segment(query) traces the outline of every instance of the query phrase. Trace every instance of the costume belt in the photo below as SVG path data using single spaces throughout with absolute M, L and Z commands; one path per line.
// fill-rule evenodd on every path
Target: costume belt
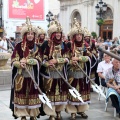
M 30 77 L 30 76 L 27 71 L 23 70 L 22 73 L 23 77 L 26 78 Z M 33 76 L 33 72 L 31 71 L 30 72 Z
M 60 79 L 62 77 L 55 71 L 50 71 L 50 77 L 54 79 Z M 63 75 L 62 70 L 60 73 Z
M 72 77 L 76 79 L 84 78 L 85 76 L 82 71 L 76 71 L 72 72 L 74 71 L 69 71 L 68 76 L 71 77 Z

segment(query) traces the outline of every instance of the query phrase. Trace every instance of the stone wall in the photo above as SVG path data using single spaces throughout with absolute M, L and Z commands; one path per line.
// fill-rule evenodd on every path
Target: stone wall
M 11 64 L 11 60 L 9 59 L 6 66 L 3 68 L 8 68 L 6 69 L 0 69 L 0 90 L 10 89 L 11 88 L 12 80 L 12 73 Z

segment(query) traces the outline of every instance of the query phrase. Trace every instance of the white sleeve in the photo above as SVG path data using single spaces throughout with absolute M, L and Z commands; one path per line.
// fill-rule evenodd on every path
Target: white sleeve
M 4 48 L 7 49 L 7 41 L 4 41 Z
M 109 73 L 110 72 L 106 71 L 105 80 L 106 84 L 109 80 Z
M 2 47 L 4 47 L 4 43 L 2 39 L 1 43 Z
M 101 64 L 102 63 L 99 63 L 97 69 L 97 74 L 99 72 L 103 72 L 103 68 Z

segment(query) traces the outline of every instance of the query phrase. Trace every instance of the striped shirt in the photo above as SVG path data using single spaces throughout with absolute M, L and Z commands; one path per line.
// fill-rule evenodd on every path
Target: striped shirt
M 106 83 L 109 82 L 110 79 L 114 79 L 119 86 L 120 84 L 120 69 L 117 71 L 114 70 L 112 66 L 111 68 L 108 69 L 106 73 L 105 78 Z

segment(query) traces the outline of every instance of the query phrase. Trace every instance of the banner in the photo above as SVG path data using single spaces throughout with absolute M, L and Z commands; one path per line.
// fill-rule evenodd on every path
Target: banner
M 9 0 L 9 5 L 8 3 L 9 7 L 9 18 L 16 19 L 24 19 L 27 17 L 25 16 L 29 16 L 31 19 L 38 20 L 44 20 L 44 0 Z

